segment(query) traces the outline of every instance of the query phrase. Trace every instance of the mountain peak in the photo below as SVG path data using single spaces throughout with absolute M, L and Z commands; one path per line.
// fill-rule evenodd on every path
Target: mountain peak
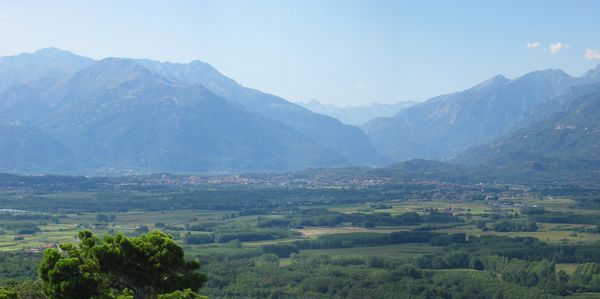
M 321 102 L 314 98 L 310 100 L 307 104 L 312 105 L 322 105 Z
M 547 90 L 552 90 L 555 95 L 559 94 L 565 91 L 570 87 L 576 86 L 576 78 L 572 77 L 560 69 L 547 69 L 545 70 L 533 71 L 522 76 L 512 81 L 516 84 L 523 86 L 537 86 L 541 88 L 543 87 Z
M 114 76 L 126 75 L 131 76 L 142 74 L 151 76 L 152 72 L 146 68 L 142 66 L 133 60 L 124 58 L 115 58 L 111 57 L 109 58 L 105 58 L 99 61 L 91 66 L 85 70 L 92 70 L 97 73 L 106 73 L 111 74 Z
M 183 63 L 162 62 L 146 59 L 136 59 L 135 62 L 153 72 L 165 78 L 182 82 L 189 84 L 200 84 L 212 91 L 235 88 L 235 87 L 242 88 L 235 81 L 223 75 L 208 63 L 198 60 L 194 60 L 187 64 Z
M 546 69 L 544 70 L 534 71 L 526 74 L 518 79 L 531 78 L 555 79 L 571 78 L 571 76 L 566 73 L 561 69 Z
M 199 67 L 214 69 L 209 63 L 199 60 L 194 60 L 187 63 L 174 62 L 166 61 L 161 61 L 143 58 L 139 59 L 132 59 L 139 64 L 145 67 L 154 66 L 162 68 L 169 67 L 184 67 L 188 66 Z
M 507 78 L 502 75 L 497 75 L 493 77 L 482 83 L 483 84 L 502 84 L 511 80 Z
M 190 65 L 199 66 L 209 67 L 213 69 L 215 68 L 213 67 L 209 63 L 199 60 L 194 60 L 189 63 Z
M 78 55 L 66 50 L 64 50 L 57 48 L 51 47 L 37 50 L 31 54 L 26 54 L 37 60 L 43 60 L 52 63 L 74 65 L 78 68 L 82 68 L 93 63 L 95 60 L 90 58 Z
M 51 56 L 63 56 L 67 55 L 72 56 L 70 55 L 75 56 L 72 52 L 53 47 L 49 47 L 47 48 L 43 48 L 38 50 L 33 53 L 33 55 L 44 56 L 48 57 Z
M 50 78 L 62 78 L 67 77 L 93 64 L 96 60 L 74 54 L 68 51 L 55 48 L 44 48 L 31 53 L 24 53 L 17 55 L 0 57 L 0 71 L 3 75 L 0 84 L 0 92 L 6 90 L 11 86 L 18 83 L 38 80 Z
M 491 81 L 504 82 L 509 81 L 509 79 L 502 75 L 497 75 L 488 80 Z
M 600 80 L 600 64 L 598 64 L 595 68 L 588 70 L 582 77 L 589 80 L 596 81 Z
M 167 82 L 168 80 L 152 72 L 132 59 L 122 58 L 111 58 L 105 58 L 78 72 L 74 77 L 94 85 L 97 86 L 103 86 L 103 88 L 114 88 L 128 81 L 143 80 L 147 79 L 156 81 Z
M 497 75 L 479 84 L 474 87 L 476 89 L 481 89 L 486 88 L 497 87 L 502 85 L 510 81 L 510 80 L 502 75 Z

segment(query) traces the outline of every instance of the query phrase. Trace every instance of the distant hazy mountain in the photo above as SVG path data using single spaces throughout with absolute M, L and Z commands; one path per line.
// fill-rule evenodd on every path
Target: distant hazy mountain
M 469 155 L 490 165 L 517 156 L 525 159 L 538 155 L 551 159 L 578 159 L 582 161 L 597 161 L 596 115 L 598 110 L 593 101 L 596 86 L 591 83 L 600 81 L 600 66 L 575 79 L 559 70 L 537 71 L 513 80 L 498 76 L 465 91 L 438 97 L 399 110 L 394 116 L 374 119 L 362 127 L 369 137 L 358 127 L 347 125 L 332 117 L 313 112 L 276 96 L 242 86 L 205 63 L 197 61 L 186 64 L 163 63 L 149 60 L 110 58 L 97 61 L 57 49 L 44 49 L 34 53 L 0 58 L 0 171 L 10 172 L 106 173 L 171 171 L 182 172 L 248 171 L 278 171 L 317 167 L 360 165 L 381 165 L 391 161 L 376 150 L 372 143 L 382 152 L 398 160 L 453 157 L 468 148 L 485 144 L 510 135 L 507 140 L 474 150 Z M 536 143 L 516 143 L 525 133 L 508 134 L 522 128 L 540 135 Z M 387 112 L 390 108 L 372 107 L 359 113 L 365 117 L 372 111 Z
M 144 172 L 157 171 L 184 171 L 290 170 L 311 166 L 336 166 L 356 164 L 378 164 L 385 160 L 370 144 L 366 136 L 359 128 L 345 125 L 330 117 L 311 112 L 277 97 L 242 87 L 204 63 L 173 64 L 131 59 L 110 58 L 96 61 L 55 49 L 48 49 L 29 54 L 0 58 L 0 61 L 10 61 L 10 66 L 3 69 L 2 75 L 15 81 L 0 93 L 0 171 L 29 172 L 93 172 L 98 173 L 132 171 Z M 17 71 L 31 66 L 37 74 L 27 76 Z
M 280 122 L 307 136 L 316 142 L 335 151 L 345 158 L 349 163 L 357 165 L 369 165 L 387 163 L 389 159 L 378 153 L 360 128 L 343 124 L 337 119 L 310 111 L 276 96 L 245 87 L 224 76 L 208 64 L 199 61 L 195 61 L 188 64 L 164 63 L 148 60 L 137 60 L 140 64 L 162 76 L 190 84 L 200 84 L 215 94 L 239 104 L 256 113 L 266 118 Z
M 582 77 L 587 83 L 591 83 L 600 81 L 600 64 L 598 65 L 597 65 L 595 69 L 592 69 L 585 73 Z
M 69 148 L 59 141 L 54 139 L 43 132 L 33 127 L 17 125 L 0 125 L 0 169 L 3 171 L 18 170 L 20 172 L 52 172 L 64 169 L 64 165 L 70 165 L 72 162 L 72 154 Z
M 418 103 L 413 101 L 404 101 L 392 104 L 373 103 L 368 105 L 354 106 L 346 106 L 342 107 L 331 104 L 323 104 L 314 99 L 305 103 L 297 103 L 300 105 L 314 112 L 330 116 L 338 119 L 344 123 L 358 126 L 362 125 L 368 121 L 376 118 L 393 116 L 399 112 L 402 109 Z
M 407 160 L 416 158 L 435 159 L 450 157 L 465 149 L 490 142 L 518 128 L 531 123 L 544 114 L 537 114 L 533 112 L 544 103 L 566 92 L 572 87 L 598 81 L 598 68 L 581 77 L 572 77 L 560 70 L 549 70 L 533 72 L 512 80 L 499 76 L 493 78 L 462 92 L 436 97 L 419 104 L 403 109 L 393 117 L 375 119 L 362 126 L 373 143 L 380 151 L 398 161 Z
M 579 165 L 585 167 L 600 166 L 600 83 L 576 89 L 564 96 L 555 100 L 561 106 L 548 116 L 497 141 L 468 150 L 454 159 L 455 162 L 477 165 L 488 165 L 504 167 L 526 163 L 536 163 L 542 168 L 546 164 L 559 163 L 564 166 L 566 161 L 570 166 Z
M 26 53 L 15 56 L 10 56 L 0 57 L 0 92 L 5 90 L 14 84 L 50 78 L 61 78 L 92 64 L 94 60 L 81 56 L 75 55 L 70 52 L 54 48 L 45 48 L 37 51 L 31 54 Z

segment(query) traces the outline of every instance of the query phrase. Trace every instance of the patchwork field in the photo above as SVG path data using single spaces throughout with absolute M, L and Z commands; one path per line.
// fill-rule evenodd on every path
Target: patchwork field
M 236 210 L 222 211 L 189 209 L 183 210 L 108 212 L 114 217 L 112 221 L 99 225 L 97 218 L 99 213 L 50 213 L 34 212 L 30 214 L 52 217 L 58 220 L 14 220 L 0 219 L 0 250 L 18 250 L 43 248 L 51 244 L 73 241 L 78 231 L 82 229 L 90 229 L 100 234 L 116 231 L 131 233 L 144 226 L 154 230 L 158 222 L 174 229 L 164 229 L 181 241 L 186 232 L 185 225 L 210 223 L 219 227 L 235 227 L 234 230 L 251 230 L 256 227 L 257 219 L 284 219 L 286 214 L 250 215 L 239 215 Z M 542 200 L 513 198 L 510 205 L 502 205 L 486 202 L 401 201 L 397 200 L 383 202 L 384 208 L 375 208 L 370 204 L 322 205 L 317 207 L 333 212 L 348 214 L 356 213 L 371 214 L 386 213 L 393 216 L 411 212 L 423 214 L 432 209 L 456 215 L 466 220 L 470 219 L 477 220 L 488 214 L 499 213 L 518 214 L 522 205 L 542 206 L 548 210 L 584 214 L 596 213 L 600 218 L 600 212 L 575 208 L 572 200 L 567 198 L 555 198 L 549 197 Z M 466 222 L 451 226 L 441 223 L 430 223 L 426 225 L 440 228 L 431 230 L 442 233 L 463 233 L 474 236 L 483 236 L 487 235 L 533 237 L 552 243 L 587 243 L 599 241 L 600 235 L 589 231 L 594 225 L 582 224 L 538 223 L 538 231 L 520 232 L 510 232 L 484 231 L 472 223 Z M 378 233 L 386 233 L 411 230 L 425 225 L 413 225 L 362 227 L 346 223 L 333 226 L 311 226 L 289 229 L 300 234 L 304 238 L 313 238 L 330 234 L 365 232 Z M 20 234 L 16 231 L 2 228 L 2 225 L 10 225 L 15 223 L 34 223 L 39 227 L 39 231 L 32 234 Z M 42 196 L 52 200 L 59 200 L 67 198 L 76 198 L 84 200 L 92 197 L 89 193 L 76 192 Z M 244 246 L 253 247 L 280 242 L 279 240 L 243 241 Z M 342 255 L 345 249 L 331 252 Z M 199 234 L 193 231 L 186 234 Z
M 19 272 L 22 279 L 35 279 L 43 250 L 68 242 L 77 243 L 76 235 L 82 230 L 90 230 L 99 236 L 121 232 L 132 238 L 156 229 L 167 233 L 182 247 L 188 259 L 199 259 L 209 277 L 206 289 L 200 293 L 218 298 L 252 293 L 254 297 L 276 296 L 278 289 L 270 285 L 271 295 L 261 293 L 263 283 L 278 285 L 289 295 L 309 287 L 314 294 L 327 294 L 329 289 L 344 289 L 334 279 L 345 279 L 347 286 L 356 276 L 368 279 L 371 286 L 386 285 L 392 288 L 398 285 L 398 278 L 419 290 L 433 288 L 444 293 L 448 288 L 443 282 L 448 281 L 476 288 L 484 284 L 488 290 L 500 289 L 516 293 L 530 292 L 532 299 L 548 293 L 537 284 L 523 284 L 520 278 L 510 278 L 513 273 L 544 275 L 555 273 L 549 280 L 557 280 L 560 275 L 573 275 L 578 267 L 592 267 L 586 262 L 595 261 L 600 245 L 600 210 L 582 208 L 572 198 L 523 196 L 521 191 L 513 192 L 519 196 L 488 196 L 473 200 L 432 200 L 426 196 L 419 200 L 413 198 L 405 200 L 400 196 L 384 200 L 370 201 L 381 194 L 363 194 L 368 200 L 360 199 L 346 200 L 357 194 L 341 188 L 309 189 L 292 193 L 286 187 L 279 190 L 280 197 L 273 196 L 270 188 L 266 190 L 250 188 L 246 190 L 231 189 L 194 190 L 177 193 L 170 191 L 99 193 L 90 192 L 0 193 L 0 235 L 0 255 L 18 259 L 13 265 L 14 269 L 23 269 L 23 263 L 29 263 L 29 270 Z M 593 298 L 598 294 L 579 292 L 578 298 Z M 15 277 L 3 277 L 0 272 L 0 283 L 9 281 Z M 587 285 L 582 290 L 595 290 L 593 286 Z M 290 287 L 290 282 L 299 283 L 299 287 Z M 552 295 L 563 291 L 551 290 Z M 304 204 L 293 204 L 297 199 Z M 330 192 L 342 192 L 334 196 Z

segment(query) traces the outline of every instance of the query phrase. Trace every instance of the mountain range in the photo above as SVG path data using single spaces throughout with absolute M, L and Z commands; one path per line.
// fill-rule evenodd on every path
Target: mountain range
M 383 117 L 391 117 L 398 113 L 401 109 L 409 107 L 417 103 L 414 101 L 404 101 L 391 104 L 372 103 L 367 105 L 353 106 L 339 106 L 332 104 L 324 104 L 315 99 L 305 103 L 296 103 L 314 112 L 330 116 L 338 119 L 346 124 L 359 126 L 373 119 Z
M 317 167 L 380 166 L 416 159 L 436 160 L 476 167 L 507 169 L 554 167 L 558 169 L 599 167 L 600 65 L 579 77 L 573 77 L 558 69 L 535 71 L 514 79 L 497 76 L 463 91 L 436 97 L 420 103 L 402 102 L 398 104 L 340 108 L 312 101 L 303 107 L 276 96 L 243 86 L 222 74 L 209 64 L 199 61 L 182 64 L 141 59 L 118 58 L 92 59 L 49 47 L 30 54 L 0 57 L 0 168 L 1 172 L 104 174 L 170 172 L 187 173 L 268 171 L 286 171 Z M 411 172 L 425 164 L 441 170 L 447 166 L 416 160 L 408 165 Z M 375 116 L 360 127 L 344 123 L 360 123 Z
M 496 167 L 505 167 L 518 166 L 530 163 L 536 163 L 538 168 L 545 165 L 554 165 L 559 166 L 563 169 L 569 167 L 600 168 L 600 82 L 571 90 L 567 95 L 551 100 L 549 106 L 559 106 L 547 116 L 529 126 L 519 129 L 500 139 L 491 143 L 472 148 L 462 153 L 453 159 L 454 162 L 470 165 L 486 165 Z
M 518 78 L 510 80 L 502 76 L 496 76 L 467 90 L 437 97 L 401 110 L 392 117 L 379 118 L 370 121 L 362 126 L 373 144 L 382 152 L 396 161 L 401 161 L 419 158 L 444 160 L 451 158 L 472 147 L 492 142 L 516 130 L 527 126 L 548 115 L 540 112 L 545 104 L 569 92 L 572 88 L 597 82 L 600 78 L 600 66 L 579 77 L 572 77 L 561 70 L 553 69 L 532 72 Z
M 0 58 L 2 78 L 9 78 L 0 95 L 0 152 L 0 170 L 16 172 L 74 172 L 95 173 L 169 171 L 186 172 L 260 170 L 288 170 L 311 166 L 340 166 L 356 164 L 378 165 L 388 161 L 370 145 L 366 136 L 359 128 L 343 124 L 336 119 L 315 113 L 275 96 L 241 86 L 218 72 L 208 64 L 197 61 L 187 64 L 160 63 L 155 61 L 118 58 L 108 58 L 97 61 L 57 49 L 42 49 L 34 53 Z M 34 65 L 36 70 L 31 73 L 20 71 Z

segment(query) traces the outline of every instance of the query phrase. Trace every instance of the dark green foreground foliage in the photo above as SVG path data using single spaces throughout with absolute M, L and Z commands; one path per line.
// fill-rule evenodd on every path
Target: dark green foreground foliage
M 215 254 L 202 254 L 208 279 L 200 292 L 213 298 L 505 298 L 557 298 L 574 293 L 600 292 L 600 243 L 579 246 L 550 244 L 528 237 L 471 237 L 466 239 L 464 234 L 447 234 L 427 232 L 400 232 L 388 234 L 371 233 L 337 234 L 319 237 L 311 246 L 322 248 L 368 247 L 386 242 L 437 243 L 439 238 L 444 239 L 444 249 L 441 253 L 401 257 L 337 257 L 304 255 L 295 242 L 266 244 L 259 248 L 246 248 L 235 242 L 216 246 Z M 163 233 L 153 232 L 137 237 L 128 238 L 120 234 L 99 239 L 88 231 L 80 232 L 80 245 L 65 244 L 61 246 L 62 252 L 54 249 L 46 251 L 39 269 L 41 282 L 32 281 L 27 271 L 20 276 L 10 277 L 21 282 L 4 283 L 0 293 L 1 298 L 198 298 L 195 293 L 206 278 L 197 272 L 198 262 L 185 262 L 181 248 Z M 9 263 L 25 265 L 35 262 L 32 256 L 19 254 L 4 255 L 3 259 Z M 556 262 L 576 262 L 581 263 L 571 275 L 556 269 Z M 283 266 L 279 259 L 288 257 L 290 264 Z
M 294 298 L 300 297 L 317 298 L 557 298 L 574 294 L 600 291 L 600 244 L 576 245 L 548 244 L 530 237 L 471 237 L 466 241 L 463 234 L 448 235 L 436 233 L 428 236 L 430 244 L 439 238 L 446 239 L 444 250 L 440 253 L 409 257 L 342 257 L 314 256 L 298 254 L 299 243 L 295 242 L 266 245 L 262 247 L 262 252 L 248 250 L 247 255 L 212 255 L 207 257 L 205 269 L 209 278 L 203 292 L 211 297 Z M 395 234 L 357 233 L 322 236 L 311 242 L 317 248 L 368 247 L 389 239 Z M 557 271 L 556 262 L 582 262 L 570 276 L 563 270 Z M 410 242 L 428 242 L 424 239 L 416 239 L 411 231 L 397 234 Z M 289 257 L 292 264 L 281 267 L 278 257 Z M 600 294 L 590 294 L 591 298 Z
M 553 295 L 537 287 L 527 287 L 498 279 L 493 272 L 466 269 L 454 270 L 430 270 L 422 269 L 410 263 L 383 258 L 331 258 L 323 256 L 314 258 L 298 258 L 288 267 L 278 267 L 276 263 L 263 263 L 259 257 L 254 264 L 247 261 L 226 261 L 211 263 L 207 266 L 211 278 L 207 285 L 210 297 L 249 298 L 547 298 Z
M 198 261 L 185 261 L 183 249 L 166 234 L 155 231 L 136 237 L 129 238 L 122 234 L 107 236 L 102 239 L 97 238 L 89 231 L 81 231 L 79 235 L 80 242 L 77 246 L 72 244 L 62 244 L 59 249 L 50 249 L 45 251 L 43 259 L 39 267 L 39 274 L 42 292 L 50 298 L 110 298 L 120 296 L 139 298 L 194 298 L 192 291 L 200 288 L 205 280 L 205 276 L 197 272 L 199 265 Z M 173 293 L 166 296 L 162 294 Z
M 37 276 L 37 267 L 41 258 L 41 254 L 37 253 L 19 252 L 0 252 L 0 285 L 16 281 L 29 280 Z

